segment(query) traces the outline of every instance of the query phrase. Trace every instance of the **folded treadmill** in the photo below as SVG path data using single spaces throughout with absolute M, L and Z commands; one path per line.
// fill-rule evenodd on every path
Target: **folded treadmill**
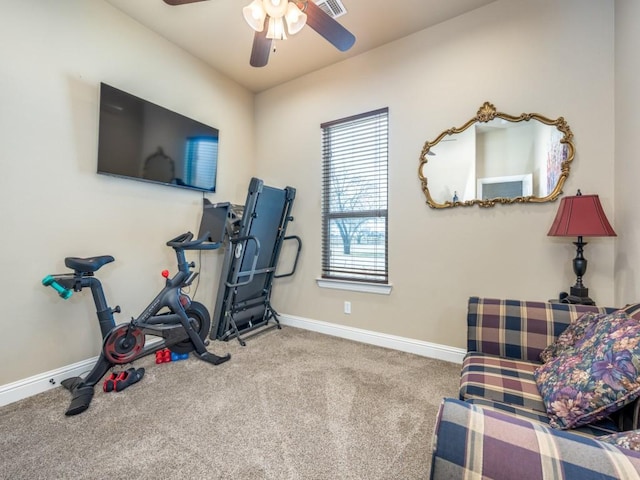
M 226 218 L 226 235 L 223 262 L 215 307 L 213 311 L 210 339 L 228 340 L 236 337 L 244 347 L 245 339 L 269 328 L 280 327 L 278 316 L 270 301 L 274 279 L 294 275 L 301 249 L 301 239 L 297 236 L 286 236 L 287 224 L 293 220 L 291 213 L 296 191 L 292 186 L 282 189 L 266 186 L 261 179 L 251 178 L 245 205 L 213 204 L 204 199 L 203 214 L 201 229 L 207 230 L 207 224 L 212 222 L 218 226 L 221 218 Z M 294 241 L 297 250 L 291 271 L 283 274 L 275 274 L 284 241 Z

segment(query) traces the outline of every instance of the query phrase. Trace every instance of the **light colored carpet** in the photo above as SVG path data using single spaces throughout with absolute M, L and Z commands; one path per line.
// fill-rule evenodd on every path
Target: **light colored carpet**
M 103 393 L 101 383 L 96 386 L 94 399 L 89 409 L 76 417 L 64 417 L 71 395 L 61 387 L 0 408 L 0 478 L 7 479 L 254 479 L 407 479 L 424 479 L 428 477 L 432 433 L 438 407 L 443 396 L 457 396 L 459 365 L 363 344 L 285 326 L 250 339 L 244 348 L 235 341 L 213 342 L 209 349 L 218 354 L 232 352 L 231 361 L 217 367 L 191 357 L 185 361 L 156 365 L 154 355 L 140 360 L 133 365 L 147 369 L 142 381 L 121 392 Z

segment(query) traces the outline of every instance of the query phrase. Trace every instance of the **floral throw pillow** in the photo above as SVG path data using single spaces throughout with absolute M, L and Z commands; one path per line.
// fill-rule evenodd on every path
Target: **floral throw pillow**
M 638 320 L 631 317 L 623 311 L 618 311 L 611 313 L 598 315 L 596 319 L 587 325 L 581 338 L 577 340 L 573 347 L 573 352 L 583 348 L 587 348 L 600 343 L 604 336 L 612 333 L 622 327 L 637 324 Z M 572 351 L 567 352 L 571 353 Z
M 588 424 L 603 418 L 640 396 L 640 322 L 619 311 L 607 316 L 586 330 L 592 330 L 570 350 L 539 367 L 533 374 L 546 408 L 552 428 L 567 429 Z
M 612 444 L 617 446 L 631 450 L 640 451 L 640 430 L 629 431 L 616 433 L 608 435 L 597 437 L 597 440 Z
M 582 339 L 586 329 L 590 326 L 592 322 L 597 321 L 601 316 L 592 312 L 587 312 L 572 320 L 568 327 L 559 335 L 553 343 L 545 348 L 539 355 L 541 362 L 545 363 L 563 353 L 573 348 L 576 342 Z

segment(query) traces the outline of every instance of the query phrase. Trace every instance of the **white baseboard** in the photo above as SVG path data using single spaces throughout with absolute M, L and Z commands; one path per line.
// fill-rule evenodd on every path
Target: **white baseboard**
M 98 360 L 97 356 L 90 359 L 82 361 L 21 380 L 0 386 L 0 407 L 60 386 L 61 381 L 68 378 L 82 375 L 90 371 Z
M 11 383 L 0 386 L 0 407 L 60 386 L 61 381 L 72 377 L 81 376 L 90 372 L 98 360 L 98 356 L 53 370 Z M 159 337 L 147 337 L 145 343 L 146 346 L 152 345 L 161 341 Z
M 454 363 L 462 364 L 463 358 L 466 353 L 464 349 L 387 334 L 346 326 L 315 320 L 283 314 L 278 314 L 281 324 L 356 341 L 432 358 L 448 361 Z
M 422 341 L 341 325 L 284 314 L 279 314 L 281 324 L 294 327 L 396 350 L 461 364 L 466 351 L 458 348 Z M 83 375 L 91 370 L 98 359 L 98 356 L 11 383 L 0 386 L 0 407 L 60 386 L 60 382 L 67 378 Z

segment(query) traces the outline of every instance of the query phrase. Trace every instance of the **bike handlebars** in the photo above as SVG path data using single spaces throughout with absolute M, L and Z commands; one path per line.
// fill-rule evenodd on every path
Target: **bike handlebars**
M 209 242 L 205 243 L 205 241 L 209 236 L 210 232 L 206 231 L 200 238 L 192 241 L 193 233 L 189 232 L 184 233 L 167 242 L 166 245 L 176 249 L 181 249 L 186 250 L 190 249 L 205 250 L 212 250 L 220 247 L 222 243 Z
M 193 234 L 190 232 L 186 232 L 166 242 L 166 245 L 170 246 L 176 248 L 174 247 L 182 248 L 185 243 L 188 242 L 193 238 Z

